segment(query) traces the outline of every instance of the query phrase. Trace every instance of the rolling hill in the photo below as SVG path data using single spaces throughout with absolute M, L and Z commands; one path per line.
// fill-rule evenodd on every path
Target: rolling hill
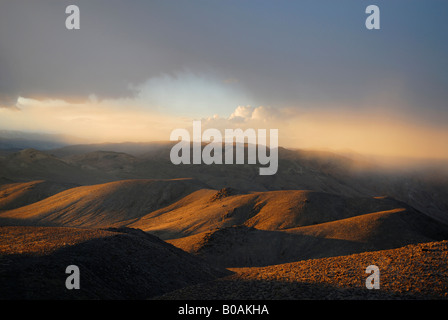
M 12 183 L 0 185 L 0 210 L 8 210 L 18 208 L 33 203 L 37 202 L 60 192 L 76 186 L 73 184 L 66 184 L 40 180 L 41 181 L 33 181 L 21 183 Z
M 24 300 L 41 299 L 57 300 L 62 299 L 146 299 L 187 286 L 210 280 L 230 274 L 227 270 L 214 267 L 155 237 L 138 230 L 128 228 L 100 230 L 46 227 L 8 227 L 0 227 L 0 268 L 2 276 L 0 280 L 0 300 L 20 299 Z M 80 290 L 67 290 L 64 284 L 68 275 L 64 272 L 69 265 L 79 266 L 80 276 Z
M 381 195 L 386 195 L 406 203 L 443 223 L 448 224 L 448 177 L 445 170 L 440 170 L 436 167 L 423 170 L 391 170 L 364 159 L 352 158 L 333 153 L 279 148 L 279 170 L 275 176 L 259 176 L 258 171 L 259 165 L 173 165 L 169 158 L 170 149 L 173 143 L 169 142 L 154 142 L 152 143 L 117 143 L 69 146 L 62 148 L 43 151 L 27 149 L 0 157 L 0 183 L 27 182 L 34 180 L 42 180 L 83 185 L 97 184 L 127 179 L 167 179 L 190 178 L 196 179 L 217 190 L 229 187 L 245 192 L 289 190 L 310 190 L 346 196 L 371 197 Z
M 186 194 L 205 186 L 196 180 L 188 179 L 166 180 L 142 180 L 126 180 L 97 185 L 76 187 L 61 192 L 35 203 L 15 209 L 6 211 L 0 213 L 0 218 L 3 224 L 84 227 L 101 228 L 127 224 L 131 221 L 169 204 Z
M 130 226 L 155 234 L 164 239 L 170 239 L 187 236 L 211 230 L 211 229 L 242 225 L 259 229 L 275 231 L 338 220 L 350 217 L 374 212 L 407 207 L 407 205 L 393 199 L 385 197 L 368 198 L 364 197 L 345 197 L 333 194 L 306 190 L 291 190 L 243 193 L 230 188 L 225 188 L 218 191 L 210 189 L 202 189 L 188 195 L 180 200 L 146 215 L 134 222 Z
M 243 226 L 228 227 L 190 236 L 166 241 L 184 250 L 200 257 L 218 266 L 233 267 L 254 267 L 326 257 L 340 256 L 363 252 L 397 248 L 410 244 L 443 240 L 448 238 L 448 227 L 440 224 L 434 220 L 412 209 L 397 209 L 387 211 L 371 213 L 334 221 L 313 225 L 277 231 L 262 230 Z
M 5 205 L 13 198 L 26 204 L 25 199 L 33 203 L 1 212 L 0 217 L 4 223 L 17 224 L 101 228 L 115 226 L 127 226 L 137 228 L 157 235 L 164 239 L 171 239 L 208 231 L 218 227 L 227 227 L 237 225 L 243 225 L 263 230 L 281 230 L 322 223 L 374 212 L 406 207 L 407 205 L 390 198 L 345 197 L 316 191 L 292 190 L 244 193 L 230 188 L 215 190 L 194 179 L 151 180 L 145 179 L 134 179 L 70 188 L 52 195 L 51 191 L 58 191 L 53 185 L 45 182 L 24 184 L 6 185 L 15 191 L 5 198 Z M 28 190 L 32 186 L 47 187 L 48 197 L 36 202 L 32 202 L 33 196 Z
M 158 273 L 174 278 L 171 290 L 196 283 L 178 276 L 182 258 L 163 272 L 162 263 L 148 275 L 141 267 L 149 268 L 145 261 L 137 261 L 137 255 L 147 248 L 146 241 L 159 243 L 164 249 L 152 251 L 158 258 L 167 255 L 166 247 L 177 250 L 197 262 L 199 271 L 212 266 L 222 272 L 224 268 L 263 267 L 313 259 L 333 258 L 402 247 L 408 245 L 448 239 L 448 179 L 442 174 L 424 172 L 417 174 L 393 173 L 381 170 L 369 163 L 327 153 L 279 148 L 279 172 L 274 176 L 258 176 L 258 165 L 173 165 L 169 160 L 170 142 L 148 144 L 112 144 L 71 146 L 47 151 L 28 149 L 0 155 L 0 221 L 2 236 L 0 246 L 14 266 L 21 258 L 30 269 L 42 262 L 45 267 L 36 267 L 43 274 L 45 268 L 53 272 L 48 262 L 64 261 L 75 254 L 85 257 L 91 252 L 99 254 L 100 263 L 113 263 L 100 253 L 100 245 L 113 254 L 118 263 L 110 272 L 134 285 L 138 279 L 126 278 L 127 258 L 131 252 L 132 265 L 145 279 L 139 297 L 154 296 L 165 292 L 148 292 L 150 287 L 162 287 L 161 283 L 151 279 Z M 89 268 L 89 282 L 100 291 L 84 293 L 86 297 L 134 297 L 127 287 L 124 294 L 114 287 L 109 296 L 101 290 L 110 288 Z M 27 280 L 8 266 L 7 273 L 22 283 Z M 192 272 L 194 280 L 212 280 L 215 274 L 203 278 Z M 90 268 L 100 267 L 93 261 Z M 40 256 L 35 262 L 30 256 Z
M 194 179 L 154 180 L 139 179 L 119 181 L 103 184 L 70 188 L 41 200 L 19 208 L 0 212 L 0 222 L 4 225 L 26 225 L 93 228 L 126 227 L 136 228 L 157 236 L 186 251 L 220 267 L 258 266 L 316 258 L 343 255 L 361 252 L 394 248 L 413 243 L 448 239 L 448 227 L 405 204 L 389 197 L 345 197 L 338 195 L 307 190 L 290 190 L 246 193 L 230 188 L 215 190 Z
M 137 178 L 158 179 L 195 178 L 218 190 L 225 187 L 231 187 L 245 192 L 287 190 L 311 190 L 347 196 L 366 196 L 387 195 L 406 203 L 443 223 L 448 224 L 448 176 L 445 165 L 440 161 L 436 163 L 430 162 L 425 166 L 405 159 L 400 160 L 403 165 L 390 168 L 366 157 L 342 155 L 332 152 L 279 148 L 279 165 L 277 174 L 273 176 L 258 176 L 258 165 L 216 165 L 212 166 L 202 165 L 173 165 L 168 158 L 173 142 L 154 142 L 152 143 L 131 143 L 69 146 L 48 151 L 64 160 L 72 156 L 78 157 L 79 163 L 72 161 L 72 165 L 82 167 L 86 161 L 83 157 L 89 158 L 89 165 L 100 169 L 104 167 L 103 160 L 99 157 L 95 162 L 88 154 L 100 150 L 128 154 L 135 158 L 128 164 L 116 162 L 115 171 L 109 171 L 109 181 L 120 179 L 133 179 Z M 100 174 L 94 183 L 106 182 Z M 97 175 L 93 171 L 89 173 L 92 177 Z M 46 180 L 54 180 L 49 176 Z

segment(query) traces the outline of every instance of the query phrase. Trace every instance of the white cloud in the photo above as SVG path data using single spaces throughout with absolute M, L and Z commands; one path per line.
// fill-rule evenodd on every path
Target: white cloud
M 250 122 L 248 121 L 266 122 L 271 121 L 275 119 L 279 119 L 286 120 L 282 115 L 283 111 L 280 109 L 276 109 L 271 107 L 261 106 L 257 107 L 247 106 L 238 106 L 230 116 L 228 119 L 233 120 L 237 122 Z
M 236 119 L 242 121 L 246 121 L 252 118 L 252 115 L 254 108 L 250 106 L 238 106 L 231 115 L 230 114 L 229 120 Z

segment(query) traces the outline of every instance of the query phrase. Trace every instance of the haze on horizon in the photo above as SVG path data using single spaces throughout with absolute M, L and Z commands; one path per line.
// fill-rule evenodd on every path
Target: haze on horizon
M 381 8 L 381 30 L 368 31 L 364 26 L 366 1 L 213 1 L 134 1 L 130 4 L 123 1 L 19 1 L 0 4 L 0 129 L 64 134 L 95 142 L 109 142 L 169 140 L 170 131 L 177 128 L 190 129 L 193 120 L 202 120 L 204 128 L 274 128 L 279 129 L 279 145 L 292 148 L 343 150 L 383 156 L 448 159 L 448 66 L 446 62 L 448 25 L 445 20 L 448 4 L 440 1 L 374 1 Z M 65 29 L 65 6 L 78 4 L 81 14 L 81 30 Z

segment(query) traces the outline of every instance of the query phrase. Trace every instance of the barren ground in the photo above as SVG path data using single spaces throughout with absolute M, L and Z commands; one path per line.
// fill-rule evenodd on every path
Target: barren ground
M 258 268 L 237 268 L 231 269 L 235 274 L 209 282 L 181 289 L 160 297 L 158 299 L 196 299 L 200 300 L 215 299 L 266 299 L 270 300 L 301 299 L 448 299 L 448 241 L 441 241 L 407 246 L 397 249 L 369 252 L 345 256 L 309 260 Z M 368 265 L 375 265 L 379 267 L 380 273 L 380 289 L 367 289 L 365 285 L 366 278 L 370 276 L 364 272 Z

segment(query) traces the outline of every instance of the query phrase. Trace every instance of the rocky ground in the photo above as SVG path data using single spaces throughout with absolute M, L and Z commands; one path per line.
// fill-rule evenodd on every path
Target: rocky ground
M 316 259 L 258 268 L 239 268 L 231 269 L 235 274 L 223 278 L 178 290 L 159 297 L 157 299 L 196 299 L 200 300 L 221 299 L 225 300 L 232 299 L 242 300 L 253 299 L 281 300 L 298 299 L 388 299 L 448 299 L 448 241 L 442 241 L 406 246 L 402 248 L 328 258 Z M 368 265 L 377 265 L 380 271 L 380 289 L 366 289 L 366 280 L 369 275 L 365 272 Z
M 217 269 L 156 237 L 135 229 L 126 228 L 99 230 L 47 227 L 0 227 L 0 300 L 12 300 L 99 299 L 111 300 L 146 299 L 188 286 L 230 274 L 226 269 Z M 68 276 L 65 269 L 70 265 L 77 265 L 80 271 L 80 290 L 67 290 L 65 283 Z
M 260 267 L 217 269 L 183 251 L 139 230 L 127 229 L 88 230 L 84 229 L 37 227 L 1 227 L 0 264 L 0 299 L 140 299 L 163 300 L 363 300 L 371 299 L 390 300 L 433 300 L 448 300 L 448 241 L 422 243 L 389 250 L 374 251 L 344 256 L 304 260 L 296 262 Z M 81 290 L 76 292 L 66 290 L 64 285 L 66 277 L 65 268 L 71 264 L 79 265 L 82 273 Z M 378 290 L 366 288 L 366 280 L 369 275 L 365 272 L 368 265 L 376 265 L 380 271 L 380 286 Z

